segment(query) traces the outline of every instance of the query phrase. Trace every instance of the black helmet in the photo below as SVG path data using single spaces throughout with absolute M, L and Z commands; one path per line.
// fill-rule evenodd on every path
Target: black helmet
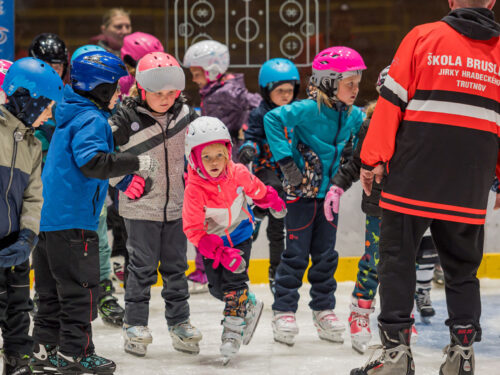
M 62 79 L 65 76 L 68 65 L 68 51 L 64 42 L 58 35 L 51 33 L 43 33 L 34 38 L 29 48 L 29 56 L 31 56 L 52 64 L 63 64 L 63 72 Z

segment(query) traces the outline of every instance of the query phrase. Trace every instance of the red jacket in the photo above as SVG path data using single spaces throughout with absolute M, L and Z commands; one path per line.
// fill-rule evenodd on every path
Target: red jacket
M 446 22 L 440 21 L 415 27 L 403 40 L 394 58 L 375 110 L 361 153 L 362 164 L 368 168 L 388 161 L 388 177 L 379 203 L 382 208 L 410 215 L 474 224 L 484 224 L 489 191 L 495 174 L 500 177 L 499 139 L 500 135 L 500 40 L 497 35 L 486 40 L 473 39 L 458 32 Z

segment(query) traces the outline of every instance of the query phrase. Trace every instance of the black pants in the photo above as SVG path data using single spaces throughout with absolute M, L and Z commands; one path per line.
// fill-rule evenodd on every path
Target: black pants
M 445 321 L 448 326 L 472 324 L 476 327 L 478 334 L 476 341 L 480 341 L 481 337 L 480 323 L 481 307 L 479 281 L 476 276 L 483 254 L 484 226 L 467 224 L 412 216 L 391 211 L 383 210 L 380 243 L 380 261 L 378 265 L 378 272 L 380 284 L 381 312 L 378 319 L 384 330 L 396 331 L 412 324 L 411 313 L 413 308 L 416 281 L 415 272 L 415 264 L 418 248 L 425 231 L 429 226 L 439 255 L 445 278 L 445 288 L 449 318 Z
M 38 245 L 33 253 L 33 261 L 36 282 L 35 287 L 39 297 L 39 310 L 35 317 L 33 335 L 36 342 L 43 344 L 59 345 L 59 350 L 64 354 L 74 356 L 93 352 L 91 321 L 97 317 L 97 308 L 98 286 L 100 276 L 98 238 L 97 233 L 89 230 L 75 229 L 40 233 Z
M 30 289 L 29 275 L 30 269 L 29 260 L 19 265 L 7 268 L 0 267 L 0 327 L 2 331 L 3 343 L 3 350 L 7 352 L 31 355 L 32 351 L 33 342 L 28 332 L 30 324 L 29 312 L 34 308 L 30 296 Z M 15 233 L 0 240 L 0 251 L 5 248 L 16 242 L 18 233 Z
M 284 233 L 285 223 L 284 219 L 277 219 L 272 215 L 268 209 L 262 209 L 255 206 L 254 211 L 255 216 L 262 218 L 266 216 L 268 217 L 267 235 L 270 245 L 270 264 L 272 269 L 276 270 L 280 262 L 281 256 L 285 246 Z M 282 199 L 285 199 L 285 194 L 283 188 L 282 183 L 278 177 L 276 171 L 267 168 L 263 168 L 254 174 L 266 185 L 273 187 L 278 193 Z
M 213 267 L 214 260 L 203 257 L 204 264 L 209 286 L 209 291 L 213 296 L 222 301 L 225 292 L 236 291 L 248 288 L 247 284 L 249 280 L 248 275 L 248 269 L 251 251 L 252 241 L 253 240 L 249 239 L 233 247 L 240 250 L 243 252 L 242 256 L 246 263 L 246 268 L 245 272 L 239 273 L 233 273 L 225 268 L 220 264 L 215 270 Z

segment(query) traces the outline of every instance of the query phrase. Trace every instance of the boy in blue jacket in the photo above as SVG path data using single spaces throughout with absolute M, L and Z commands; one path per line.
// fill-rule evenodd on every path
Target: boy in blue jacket
M 153 163 L 150 157 L 140 157 L 130 154 L 113 154 L 113 141 L 112 132 L 107 120 L 119 94 L 117 87 L 119 78 L 127 74 L 122 61 L 111 53 L 99 51 L 93 51 L 81 55 L 71 62 L 71 85 L 65 85 L 63 102 L 56 107 L 56 127 L 48 153 L 42 177 L 44 203 L 41 214 L 40 239 L 33 255 L 37 292 L 39 296 L 39 309 L 35 317 L 33 336 L 36 343 L 32 363 L 33 369 L 39 371 L 78 374 L 90 372 L 96 374 L 112 374 L 116 366 L 113 362 L 96 354 L 92 340 L 91 321 L 97 317 L 97 301 L 99 277 L 99 252 L 97 231 L 100 214 L 108 187 L 108 178 L 128 175 L 138 170 L 149 171 Z M 124 190 L 137 192 L 138 197 L 143 193 L 144 179 L 134 175 Z

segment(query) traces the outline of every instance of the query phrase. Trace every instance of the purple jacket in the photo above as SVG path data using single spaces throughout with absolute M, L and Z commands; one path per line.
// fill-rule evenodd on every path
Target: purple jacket
M 245 85 L 243 74 L 227 74 L 221 79 L 210 83 L 200 90 L 201 102 L 201 112 L 203 116 L 211 116 L 220 119 L 228 128 L 234 143 L 238 138 L 238 134 L 243 125 L 247 122 L 250 111 L 254 108 L 258 107 L 262 99 L 260 95 L 256 93 L 249 93 Z

